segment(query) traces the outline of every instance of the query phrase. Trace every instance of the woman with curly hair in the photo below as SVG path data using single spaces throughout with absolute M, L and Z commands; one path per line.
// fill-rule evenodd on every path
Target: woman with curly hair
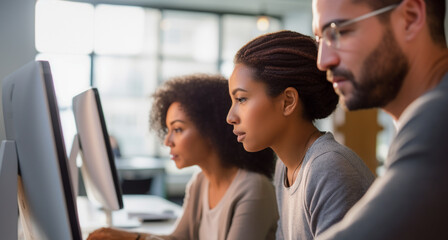
M 275 233 L 277 228 L 278 214 L 274 188 L 271 182 L 275 161 L 275 154 L 269 149 L 251 153 L 246 152 L 241 144 L 236 141 L 232 131 L 232 126 L 226 123 L 227 112 L 231 105 L 231 100 L 228 95 L 227 80 L 220 76 L 200 75 L 192 75 L 174 79 L 165 83 L 154 95 L 154 100 L 150 118 L 151 127 L 164 139 L 164 144 L 170 148 L 170 156 L 178 168 L 183 168 L 196 165 L 203 170 L 193 177 L 187 187 L 183 207 L 184 213 L 178 220 L 176 228 L 172 234 L 165 236 L 156 236 L 149 234 L 128 232 L 112 229 L 100 229 L 90 235 L 88 239 L 223 239 L 275 239 Z
M 319 131 L 313 124 L 315 120 L 327 117 L 334 111 L 338 102 L 338 98 L 331 84 L 326 79 L 325 73 L 318 70 L 316 65 L 317 49 L 315 41 L 309 37 L 290 31 L 282 31 L 261 36 L 249 42 L 236 53 L 234 70 L 229 81 L 229 92 L 232 98 L 232 106 L 228 114 L 227 121 L 234 126 L 234 133 L 247 151 L 252 152 L 271 147 L 281 161 L 277 161 L 274 182 L 280 216 L 276 239 L 313 239 L 330 226 L 342 219 L 345 214 L 364 194 L 374 179 L 374 176 L 361 159 L 351 150 L 335 141 L 332 134 Z

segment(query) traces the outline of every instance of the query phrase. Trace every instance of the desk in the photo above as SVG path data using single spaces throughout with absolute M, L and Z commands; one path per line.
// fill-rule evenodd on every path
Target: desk
M 177 216 L 181 216 L 182 212 L 182 207 L 158 196 L 148 195 L 123 195 L 124 209 L 112 213 L 113 222 L 118 225 L 124 226 L 128 225 L 125 230 L 151 233 L 156 234 L 169 234 L 174 230 L 176 219 L 156 222 L 144 222 L 139 226 L 135 226 L 137 220 L 128 218 L 128 212 L 155 213 L 161 213 L 166 210 L 172 211 Z M 87 238 L 88 234 L 98 228 L 106 226 L 106 216 L 104 212 L 98 209 L 98 207 L 93 205 L 86 197 L 80 196 L 77 200 L 79 221 L 82 229 L 83 239 Z

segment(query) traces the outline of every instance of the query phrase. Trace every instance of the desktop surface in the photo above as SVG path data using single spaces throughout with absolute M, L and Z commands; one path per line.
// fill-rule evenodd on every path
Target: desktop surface
M 113 227 L 135 232 L 141 232 L 157 234 L 170 234 L 174 229 L 177 218 L 181 216 L 182 212 L 182 207 L 161 197 L 152 195 L 123 195 L 124 209 L 112 212 L 113 223 Z M 78 214 L 82 232 L 83 239 L 86 239 L 90 232 L 102 227 L 106 227 L 106 216 L 104 212 L 100 210 L 97 205 L 92 204 L 85 196 L 79 196 L 77 200 Z M 152 221 L 140 221 L 136 216 L 142 216 Z

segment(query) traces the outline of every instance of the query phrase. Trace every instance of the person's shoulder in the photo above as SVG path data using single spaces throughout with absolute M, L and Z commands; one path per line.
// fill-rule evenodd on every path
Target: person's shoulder
M 337 172 L 342 173 L 350 171 L 355 171 L 360 167 L 356 165 L 357 161 L 352 161 L 353 157 L 348 157 L 348 155 L 343 153 L 340 151 L 327 151 L 320 154 L 314 158 L 309 161 L 304 167 L 304 172 L 305 171 L 307 175 L 328 175 L 329 172 Z
M 279 159 L 277 159 L 276 161 L 275 171 L 273 179 L 273 183 L 277 189 L 281 187 L 283 183 L 283 179 L 285 172 L 286 168 L 283 162 Z
M 205 180 L 205 176 L 203 172 L 202 171 L 198 171 L 193 173 L 191 178 L 190 181 L 192 183 L 201 182 Z
M 387 167 L 399 161 L 413 159 L 427 159 L 424 161 L 414 161 L 420 164 L 433 164 L 433 161 L 438 161 L 442 164 L 448 164 L 445 160 L 448 153 L 448 147 L 445 143 L 448 138 L 448 73 L 443 80 L 433 89 L 421 96 L 408 106 L 401 116 L 398 122 L 398 131 L 390 147 L 388 156 Z
M 318 178 L 316 179 L 332 178 L 336 176 L 341 178 L 348 177 L 355 179 L 362 179 L 370 182 L 374 180 L 374 175 L 368 168 L 363 161 L 357 154 L 347 147 L 337 142 L 330 133 L 327 133 L 327 139 L 319 143 L 314 152 L 311 153 L 310 160 L 305 164 L 304 169 L 305 175 L 309 178 Z
M 362 159 L 351 149 L 341 144 L 335 140 L 332 133 L 327 132 L 317 140 L 315 146 L 312 146 L 309 159 L 310 164 L 314 165 L 317 167 L 331 167 L 332 165 L 339 164 L 343 162 L 351 163 L 353 165 L 357 165 L 354 163 L 363 163 Z
M 204 173 L 201 171 L 199 171 L 194 173 L 193 174 L 191 178 L 187 184 L 186 189 L 187 192 L 191 192 L 193 191 L 198 193 L 205 183 L 206 179 Z
M 424 127 L 422 123 L 433 123 L 431 124 L 444 123 L 445 126 L 448 116 L 448 74 L 442 79 L 438 86 L 421 96 L 409 105 L 405 110 L 401 116 L 399 121 L 399 125 L 400 129 L 408 127 Z M 433 128 L 436 126 L 430 126 Z
M 240 170 L 241 177 L 237 187 L 239 192 L 246 194 L 257 193 L 261 194 L 269 192 L 269 193 L 274 191 L 274 187 L 270 179 L 265 176 L 265 175 L 258 173 L 241 169 Z
M 440 81 L 439 84 L 429 91 L 422 95 L 419 99 L 420 101 L 437 105 L 442 105 L 448 101 L 448 71 Z
M 272 183 L 270 179 L 266 176 L 260 173 L 244 170 L 240 170 L 245 174 L 245 178 L 247 181 L 248 182 L 252 184 L 268 184 L 272 185 Z
M 259 173 L 246 170 L 240 168 L 241 180 L 240 182 L 248 187 L 256 185 L 268 185 L 268 184 L 272 185 L 272 182 L 264 175 Z

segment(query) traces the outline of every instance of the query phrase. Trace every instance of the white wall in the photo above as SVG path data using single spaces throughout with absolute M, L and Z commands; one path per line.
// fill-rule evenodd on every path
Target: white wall
M 36 54 L 34 40 L 34 12 L 35 0 L 27 0 L 9 1 L 1 1 L 0 6 L 0 83 L 5 77 L 18 68 L 28 62 L 34 59 Z M 0 140 L 5 139 L 5 135 L 2 110 L 2 106 L 0 103 Z

